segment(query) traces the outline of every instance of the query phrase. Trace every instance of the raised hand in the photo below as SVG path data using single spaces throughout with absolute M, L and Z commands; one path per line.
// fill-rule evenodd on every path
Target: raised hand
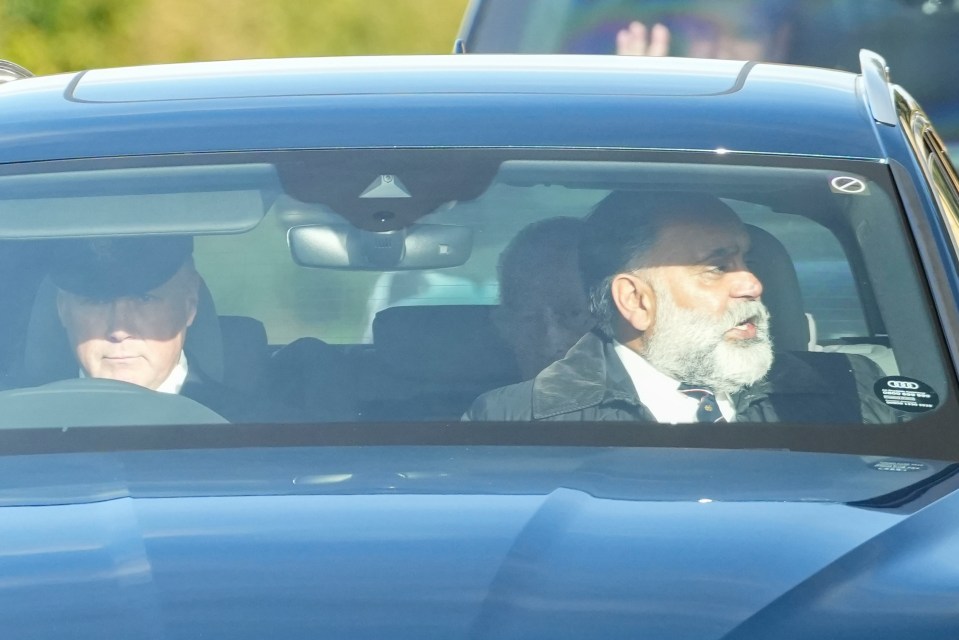
M 656 23 L 650 30 L 642 22 L 634 21 L 627 27 L 617 32 L 616 45 L 616 54 L 623 55 L 669 56 L 670 31 L 664 24 Z

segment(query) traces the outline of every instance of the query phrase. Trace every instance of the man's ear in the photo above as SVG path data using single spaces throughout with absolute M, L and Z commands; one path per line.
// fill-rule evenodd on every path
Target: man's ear
M 197 272 L 191 270 L 189 274 L 189 280 L 184 284 L 187 288 L 186 305 L 187 319 L 186 326 L 188 327 L 192 325 L 195 319 L 198 307 L 199 289 L 202 283 L 202 279 Z
M 623 321 L 637 331 L 644 332 L 650 327 L 655 316 L 655 296 L 651 286 L 643 279 L 632 273 L 622 273 L 615 276 L 611 283 L 611 296 Z

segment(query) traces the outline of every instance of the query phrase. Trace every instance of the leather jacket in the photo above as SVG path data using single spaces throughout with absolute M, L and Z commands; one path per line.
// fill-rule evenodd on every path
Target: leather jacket
M 613 348 L 613 344 L 598 333 L 592 331 L 578 341 L 563 359 L 553 363 L 531 380 L 493 390 L 480 396 L 463 416 L 464 420 L 505 421 L 600 421 L 620 420 L 642 422 L 655 422 L 653 415 L 640 401 L 628 373 Z M 764 379 L 734 395 L 738 422 L 879 423 L 898 422 L 898 414 L 882 403 L 873 392 L 873 384 L 884 375 L 877 365 L 864 356 L 835 353 L 801 352 L 781 352 L 776 354 L 774 364 Z

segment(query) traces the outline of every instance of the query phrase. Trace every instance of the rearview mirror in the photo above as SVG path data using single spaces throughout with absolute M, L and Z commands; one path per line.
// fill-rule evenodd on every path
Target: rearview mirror
M 472 229 L 465 227 L 448 225 L 418 224 L 402 229 L 380 232 L 361 229 L 347 224 L 315 224 L 293 227 L 288 232 L 288 241 L 294 261 L 301 266 L 339 269 L 384 271 L 446 268 L 464 264 L 470 256 L 472 247 Z

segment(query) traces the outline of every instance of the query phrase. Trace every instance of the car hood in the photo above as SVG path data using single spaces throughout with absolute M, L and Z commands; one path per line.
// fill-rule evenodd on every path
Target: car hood
M 64 454 L 6 457 L 0 475 L 0 623 L 7 638 L 142 638 L 454 638 L 633 638 L 876 637 L 940 637 L 958 629 L 959 496 L 953 495 L 954 467 L 943 463 L 790 452 L 518 447 L 320 447 L 300 448 Z

